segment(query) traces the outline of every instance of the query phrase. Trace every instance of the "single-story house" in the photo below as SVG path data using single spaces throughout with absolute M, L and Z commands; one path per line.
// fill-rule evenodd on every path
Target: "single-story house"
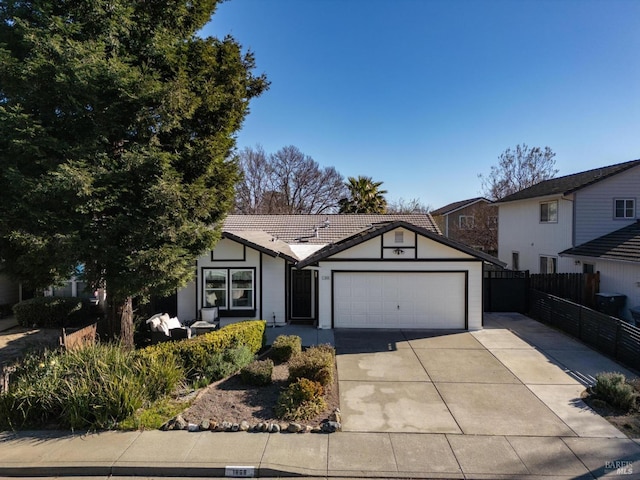
M 487 262 L 504 266 L 498 259 L 442 236 L 430 214 L 385 215 L 331 214 L 327 215 L 229 215 L 224 222 L 221 239 L 213 250 L 198 258 L 193 281 L 177 293 L 177 314 L 182 321 L 200 318 L 207 308 L 217 307 L 221 325 L 245 319 L 265 319 L 271 325 L 294 323 L 312 324 L 322 329 L 338 328 L 482 329 L 483 295 L 483 264 Z

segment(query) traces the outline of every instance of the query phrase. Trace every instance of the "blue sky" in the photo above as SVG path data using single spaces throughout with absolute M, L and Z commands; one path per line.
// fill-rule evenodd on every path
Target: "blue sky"
M 417 198 L 433 208 L 481 194 L 480 173 L 487 173 L 504 149 L 524 143 L 530 146 L 549 146 L 555 153 L 559 176 L 640 157 L 640 1 L 528 0 L 231 0 L 220 5 L 201 35 L 221 37 L 229 33 L 256 57 L 257 73 L 266 73 L 272 87 L 251 104 L 251 111 L 238 135 L 238 148 L 260 144 L 270 153 L 292 144 L 324 166 L 334 166 L 344 177 L 366 175 L 383 182 L 389 200 Z

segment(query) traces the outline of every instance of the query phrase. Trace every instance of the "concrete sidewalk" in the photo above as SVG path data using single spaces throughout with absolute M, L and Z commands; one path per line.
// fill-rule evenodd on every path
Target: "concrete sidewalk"
M 0 476 L 146 476 L 223 477 L 231 469 L 242 469 L 257 477 L 295 476 L 330 477 L 446 478 L 555 478 L 594 478 L 624 474 L 625 479 L 640 478 L 640 445 L 628 439 L 560 437 L 482 436 L 453 434 L 367 433 L 309 434 L 227 433 L 173 431 L 169 432 L 148 431 L 144 432 L 108 432 L 92 434 L 70 434 L 62 432 L 27 432 L 0 435 Z
M 434 333 L 393 331 L 373 332 L 335 332 L 344 431 L 336 434 L 238 433 L 168 431 L 82 433 L 56 432 L 25 432 L 0 434 L 0 476 L 127 476 L 222 477 L 229 474 L 268 477 L 278 476 L 489 479 L 516 478 L 566 479 L 612 477 L 640 479 L 640 440 L 630 440 L 578 400 L 581 392 L 599 370 L 623 370 L 620 366 L 570 338 L 519 314 L 487 315 L 485 329 L 477 332 Z M 325 343 L 326 332 L 308 329 L 308 343 Z M 293 334 L 284 329 L 272 329 L 272 334 Z

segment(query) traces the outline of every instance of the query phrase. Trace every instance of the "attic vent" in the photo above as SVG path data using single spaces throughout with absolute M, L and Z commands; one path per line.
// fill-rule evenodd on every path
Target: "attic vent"
M 404 239 L 404 232 L 402 231 L 395 231 L 395 243 L 403 243 Z

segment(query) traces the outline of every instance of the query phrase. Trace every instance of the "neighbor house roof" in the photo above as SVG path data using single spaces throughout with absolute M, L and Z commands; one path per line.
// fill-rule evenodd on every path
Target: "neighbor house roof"
M 336 242 L 356 233 L 369 228 L 373 225 L 395 221 L 403 221 L 417 226 L 437 234 L 441 234 L 430 214 L 332 214 L 312 215 L 300 214 L 298 215 L 229 215 L 224 222 L 223 231 L 239 235 L 246 231 L 265 232 L 275 239 L 290 244 L 317 244 L 322 245 Z
M 629 262 L 640 263 L 640 219 L 634 223 L 625 227 L 595 239 L 573 248 L 562 251 L 559 255 L 587 257 Z
M 640 165 L 640 159 L 594 169 L 566 176 L 546 180 L 507 196 L 497 201 L 496 203 L 502 203 L 538 197 L 561 194 L 567 195 L 581 189 L 632 168 Z
M 434 232 L 404 221 L 398 220 L 385 223 L 381 223 L 371 226 L 365 230 L 358 232 L 339 241 L 325 246 L 298 263 L 299 269 L 359 244 L 396 228 L 401 227 L 417 233 L 445 245 L 455 248 L 481 260 L 503 267 L 507 265 L 494 257 L 474 249 L 464 244 L 449 239 L 439 234 Z
M 483 197 L 475 197 L 475 198 L 454 202 L 440 208 L 436 210 L 430 212 L 433 216 L 447 215 L 454 212 L 458 210 L 482 201 L 487 203 L 491 203 L 489 200 Z

